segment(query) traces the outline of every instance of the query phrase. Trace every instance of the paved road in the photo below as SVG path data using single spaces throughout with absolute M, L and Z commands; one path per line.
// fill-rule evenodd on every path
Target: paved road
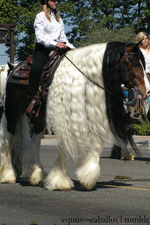
M 125 161 L 110 159 L 110 148 L 104 148 L 100 163 L 101 167 L 101 176 L 94 190 L 90 191 L 83 191 L 80 186 L 76 178 L 75 169 L 77 165 L 69 158 L 67 162 L 69 175 L 75 184 L 75 188 L 69 192 L 61 191 L 55 191 L 51 192 L 41 187 L 32 186 L 25 180 L 20 180 L 14 184 L 0 184 L 0 224 L 11 225 L 29 225 L 33 224 L 42 225 L 111 225 L 133 225 L 150 224 L 150 147 L 148 139 L 150 137 L 134 137 L 143 155 L 143 158 L 135 158 L 135 161 Z M 57 143 L 55 139 L 43 139 L 41 149 L 41 159 L 46 171 L 48 172 L 52 166 L 57 155 Z M 119 179 L 119 178 L 127 178 L 125 179 Z M 117 175 L 118 179 L 115 179 Z

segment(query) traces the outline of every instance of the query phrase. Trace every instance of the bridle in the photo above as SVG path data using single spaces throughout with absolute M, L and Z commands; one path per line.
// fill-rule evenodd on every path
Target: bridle
M 127 67 L 129 73 L 130 69 L 131 71 L 132 65 L 129 65 L 129 62 L 130 60 L 128 56 L 130 55 L 134 55 L 135 54 L 134 52 L 128 53 L 127 50 L 127 45 L 125 45 L 125 52 L 123 56 L 120 61 L 121 63 L 122 64 L 125 60 Z M 133 98 L 131 101 L 126 101 L 125 104 L 128 105 L 134 105 L 136 101 L 136 96 L 139 95 L 140 95 L 140 91 L 138 90 L 136 86 L 136 81 L 135 83 L 134 79 L 132 79 L 132 84 L 133 82 L 134 87 L 132 88 L 134 97 Z
M 127 45 L 125 45 L 125 52 L 123 56 L 120 61 L 121 63 L 121 64 L 125 61 L 126 62 L 128 71 L 130 71 L 130 70 L 132 67 L 133 66 L 129 66 L 129 60 L 130 62 L 129 55 L 133 55 L 136 53 L 132 52 L 128 53 L 127 50 Z
M 123 56 L 120 61 L 121 63 L 122 64 L 125 60 L 127 67 L 127 69 L 128 73 L 129 73 L 132 67 L 133 66 L 128 63 L 131 61 L 129 57 L 131 54 L 132 56 L 136 53 L 132 52 L 128 53 L 127 50 L 127 45 L 125 45 L 125 52 Z M 132 88 L 136 90 L 134 91 L 137 91 L 135 79 L 134 81 L 134 78 L 132 78 L 132 82 L 134 87 Z

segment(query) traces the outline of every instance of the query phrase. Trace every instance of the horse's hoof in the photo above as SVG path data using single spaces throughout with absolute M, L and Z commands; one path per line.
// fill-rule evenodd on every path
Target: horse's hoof
M 43 170 L 40 168 L 36 168 L 33 172 L 31 176 L 29 177 L 29 181 L 31 184 L 32 185 L 41 186 L 44 181 L 44 180 L 47 175 L 47 173 Z
M 62 189 L 58 188 L 60 189 L 54 189 L 54 191 L 70 191 L 72 189 L 70 188 L 60 188 Z
M 129 160 L 133 161 L 135 157 L 134 156 L 131 152 L 130 154 L 125 156 L 120 159 L 123 160 Z
M 16 180 L 4 180 L 6 179 L 2 180 L 0 182 L 1 183 L 11 184 L 16 183 Z
M 93 190 L 95 186 L 93 187 L 86 187 L 85 185 L 81 184 L 81 187 L 82 191 L 89 191 Z
M 45 188 L 51 191 L 70 191 L 74 186 L 74 185 L 71 179 L 66 175 L 62 176 L 63 177 L 59 176 L 56 177 L 56 174 L 53 174 L 52 172 L 46 179 L 44 183 Z M 57 174 L 57 175 L 61 175 L 59 174 Z
M 6 173 L 3 177 L 3 175 L 1 176 L 0 183 L 8 183 L 13 184 L 11 183 L 16 183 L 16 176 L 13 174 L 15 173 L 10 172 Z
M 46 186 L 44 187 L 50 191 L 69 191 L 74 187 L 73 182 L 72 182 L 65 186 L 66 185 L 62 185 L 58 184 L 60 185 L 56 184 L 52 185 L 53 184 L 49 184 L 49 182 L 46 182 L 44 186 Z
M 3 178 L 0 180 L 0 183 L 10 183 L 11 184 L 16 183 L 16 178 L 11 177 L 13 178 L 5 178 L 7 177 Z

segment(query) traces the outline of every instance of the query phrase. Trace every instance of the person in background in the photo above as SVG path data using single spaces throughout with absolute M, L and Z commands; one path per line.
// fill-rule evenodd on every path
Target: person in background
M 138 43 L 141 41 L 140 50 L 141 51 L 143 55 L 145 60 L 145 64 L 146 68 L 145 69 L 148 79 L 150 79 L 150 42 L 149 37 L 147 33 L 142 31 L 137 34 L 135 38 L 135 42 Z M 139 119 L 140 118 L 141 110 L 140 110 L 142 103 L 141 104 L 142 98 L 142 96 L 141 95 L 137 95 L 135 100 L 135 104 L 133 105 L 129 105 L 129 107 L 128 107 L 131 114 L 130 116 L 135 119 Z M 134 98 L 134 94 L 132 90 L 128 91 L 128 99 L 130 103 Z M 146 96 L 148 97 L 148 100 L 150 100 L 150 97 Z
M 35 35 L 35 50 L 33 56 L 33 61 L 29 77 L 29 82 L 28 89 L 26 94 L 27 102 L 27 108 L 34 97 L 38 91 L 39 86 L 39 82 L 41 71 L 48 58 L 50 52 L 57 48 L 57 47 L 63 50 L 68 48 L 71 49 L 75 49 L 75 47 L 68 41 L 66 36 L 65 34 L 64 25 L 62 20 L 57 10 L 58 2 L 59 1 L 49 0 L 42 0 L 40 1 L 42 6 L 40 12 L 36 15 L 34 23 Z
M 142 41 L 142 46 L 141 44 L 140 49 L 144 57 L 146 66 L 146 73 L 148 76 L 149 78 L 150 74 L 150 41 L 149 37 L 147 33 L 142 31 L 143 32 L 139 32 L 136 36 L 135 41 L 137 43 L 140 41 Z

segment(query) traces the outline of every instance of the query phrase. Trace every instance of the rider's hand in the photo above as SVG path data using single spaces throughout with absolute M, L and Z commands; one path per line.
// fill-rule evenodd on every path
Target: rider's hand
M 57 42 L 56 47 L 58 47 L 62 49 L 66 49 L 67 47 L 65 43 L 58 43 Z
M 136 97 L 139 101 L 140 99 L 141 101 L 142 97 L 141 95 L 137 95 Z

